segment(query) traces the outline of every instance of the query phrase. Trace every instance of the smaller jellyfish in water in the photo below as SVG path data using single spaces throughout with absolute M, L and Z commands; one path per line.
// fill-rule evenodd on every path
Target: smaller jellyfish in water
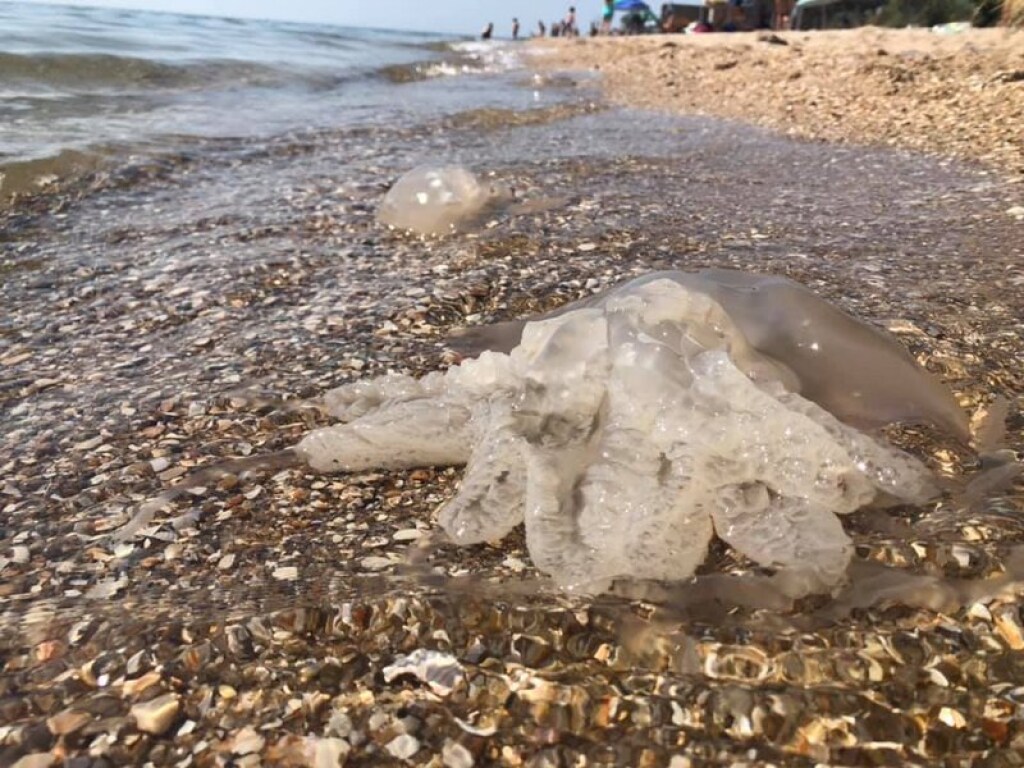
M 491 207 L 497 197 L 491 188 L 481 183 L 471 171 L 459 165 L 445 166 L 422 165 L 415 168 L 403 175 L 388 191 L 378 210 L 378 220 L 386 225 L 428 235 L 444 234 L 473 224 Z

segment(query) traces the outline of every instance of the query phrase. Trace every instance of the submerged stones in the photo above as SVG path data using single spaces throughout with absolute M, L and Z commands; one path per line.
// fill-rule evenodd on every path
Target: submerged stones
M 503 330 L 510 351 L 488 351 L 449 370 L 418 379 L 392 375 L 335 389 L 325 397 L 330 412 L 344 423 L 312 432 L 294 450 L 316 470 L 335 471 L 468 464 L 458 495 L 440 511 L 440 523 L 458 544 L 495 540 L 525 521 L 528 548 L 535 565 L 567 589 L 599 593 L 623 578 L 674 580 L 689 578 L 704 559 L 714 533 L 756 563 L 780 569 L 779 588 L 791 597 L 832 588 L 843 579 L 853 548 L 837 517 L 878 500 L 924 501 L 934 494 L 929 473 L 920 462 L 843 422 L 882 408 L 884 421 L 903 412 L 933 419 L 959 433 L 961 423 L 952 400 L 894 341 L 824 303 L 804 288 L 780 278 L 717 271 L 709 273 L 664 272 L 638 279 L 548 317 Z M 923 409 L 911 402 L 915 386 L 926 404 Z M 871 375 L 849 370 L 850 365 L 869 366 Z
M 444 697 L 448 695 L 464 680 L 464 671 L 462 665 L 451 655 L 423 648 L 417 648 L 409 654 L 397 658 L 389 665 L 383 668 L 384 680 L 389 683 L 402 676 L 409 675 L 427 684 L 433 692 Z
M 485 210 L 495 197 L 490 189 L 480 183 L 472 172 L 461 166 L 443 166 L 423 165 L 412 169 L 401 177 L 387 193 L 378 210 L 378 220 L 386 225 L 427 235 L 445 234 L 472 222 Z
M 174 694 L 165 694 L 148 701 L 134 705 L 131 709 L 131 714 L 134 719 L 139 730 L 150 734 L 159 735 L 165 733 L 177 718 L 181 705 L 179 697 Z

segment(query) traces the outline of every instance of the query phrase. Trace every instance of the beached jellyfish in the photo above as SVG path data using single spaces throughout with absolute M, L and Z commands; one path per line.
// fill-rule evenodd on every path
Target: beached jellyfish
M 695 573 L 714 534 L 756 562 L 780 570 L 779 587 L 792 596 L 830 589 L 843 579 L 853 548 L 837 517 L 874 502 L 923 502 L 935 494 L 929 471 L 916 459 L 852 427 L 898 420 L 929 421 L 966 439 L 966 419 L 951 395 L 889 337 L 835 309 L 809 291 L 786 279 L 717 270 L 699 273 L 665 272 L 646 276 L 538 320 L 493 326 L 463 337 L 470 346 L 508 348 L 508 352 L 489 349 L 451 369 L 418 379 L 393 375 L 340 387 L 326 395 L 330 412 L 344 423 L 313 431 L 293 449 L 312 467 L 325 472 L 467 464 L 459 492 L 440 512 L 440 523 L 456 543 L 469 544 L 499 539 L 523 522 L 533 563 L 565 588 L 591 593 L 607 590 L 617 578 L 679 580 Z
M 421 378 L 395 374 L 345 385 L 325 394 L 326 409 L 342 423 L 315 430 L 289 451 L 259 460 L 261 467 L 300 461 L 324 473 L 466 464 L 458 494 L 439 511 L 439 523 L 455 542 L 465 545 L 499 539 L 523 522 L 533 564 L 563 587 L 585 593 L 607 591 L 618 579 L 679 581 L 694 575 L 715 535 L 757 563 L 778 570 L 772 587 L 791 597 L 833 589 L 845 578 L 853 547 L 838 518 L 870 504 L 922 503 L 936 494 L 931 475 L 921 462 L 859 429 L 897 421 L 928 422 L 967 442 L 967 419 L 948 390 L 923 369 L 893 338 L 837 309 L 787 278 L 709 269 L 700 273 L 661 272 L 642 277 L 534 320 L 515 321 L 464 331 L 456 343 L 479 357 Z M 146 504 L 123 531 L 130 536 L 187 483 Z
M 474 223 L 488 210 L 497 197 L 488 186 L 480 183 L 472 172 L 461 166 L 435 166 L 425 165 L 414 168 L 402 176 L 389 190 L 379 208 L 378 220 L 387 225 L 421 234 L 444 234 Z

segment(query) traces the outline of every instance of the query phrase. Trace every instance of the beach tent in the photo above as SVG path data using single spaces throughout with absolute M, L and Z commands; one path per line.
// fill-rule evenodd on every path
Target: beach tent
M 615 11 L 630 12 L 637 12 L 650 11 L 649 6 L 641 0 L 618 0 L 614 3 L 613 7 Z
M 628 33 L 634 33 L 643 32 L 647 20 L 658 21 L 657 17 L 652 13 L 650 7 L 641 0 L 616 0 L 612 9 L 626 14 L 623 21 L 623 29 Z

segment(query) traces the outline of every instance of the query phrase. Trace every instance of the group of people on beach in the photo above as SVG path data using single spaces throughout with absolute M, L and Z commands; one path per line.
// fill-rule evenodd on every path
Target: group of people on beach
M 570 6 L 563 19 L 552 22 L 549 28 L 542 20 L 538 20 L 533 37 L 546 37 L 549 33 L 551 37 L 575 37 L 580 35 L 575 6 Z M 600 26 L 592 22 L 590 35 L 611 33 L 614 10 L 614 0 L 603 0 L 602 20 Z M 518 18 L 512 18 L 511 35 L 513 40 L 519 40 L 521 27 Z M 482 40 L 490 40 L 494 33 L 494 22 L 489 22 L 484 28 L 480 36 Z
M 746 4 L 738 0 L 722 0 L 702 6 L 668 3 L 661 5 L 661 17 L 656 16 L 646 3 L 619 3 L 617 8 L 617 0 L 602 0 L 601 21 L 591 21 L 589 29 L 589 36 L 620 34 L 639 34 L 656 31 L 670 33 L 702 33 L 716 31 L 730 32 L 745 28 L 766 28 L 787 26 L 784 16 L 773 20 L 771 11 L 779 5 L 760 0 L 753 0 Z M 564 17 L 547 25 L 541 19 L 532 33 L 532 37 L 578 37 L 581 33 L 577 20 L 576 6 L 570 6 Z M 519 18 L 512 18 L 512 40 L 519 40 L 521 28 Z M 494 33 L 494 23 L 488 23 L 481 33 L 481 39 L 490 40 Z M 621 11 L 622 15 L 619 29 L 613 29 L 614 14 Z M 784 4 L 792 5 L 793 0 L 779 0 Z

